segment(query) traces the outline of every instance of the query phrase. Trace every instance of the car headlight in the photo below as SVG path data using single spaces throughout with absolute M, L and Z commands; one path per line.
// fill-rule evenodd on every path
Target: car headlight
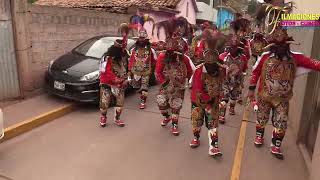
M 90 81 L 95 80 L 99 78 L 100 74 L 99 70 L 98 70 L 96 71 L 95 71 L 91 73 L 85 75 L 80 78 L 80 81 Z
M 54 62 L 53 60 L 51 61 L 50 62 L 48 66 L 48 69 L 47 69 L 50 74 L 51 70 L 51 67 Z

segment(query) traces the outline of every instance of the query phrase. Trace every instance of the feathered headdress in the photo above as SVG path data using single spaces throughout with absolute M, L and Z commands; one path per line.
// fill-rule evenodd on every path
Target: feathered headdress
M 230 23 L 230 26 L 236 34 L 241 33 L 249 33 L 248 30 L 249 26 L 250 28 L 251 22 L 249 20 L 241 17 L 238 18 Z
M 157 37 L 159 38 L 160 29 L 163 28 L 165 33 L 166 38 L 165 49 L 167 50 L 176 51 L 182 53 L 186 50 L 188 46 L 187 42 L 182 38 L 184 37 L 188 37 L 191 33 L 192 35 L 192 27 L 188 22 L 186 18 L 182 17 L 177 17 L 179 18 L 174 18 L 164 21 L 160 22 L 155 25 L 157 30 Z
M 223 52 L 225 45 L 226 44 L 228 40 L 228 36 L 225 35 L 221 33 L 216 33 L 206 39 L 206 51 L 208 52 L 210 51 L 215 53 L 219 55 L 219 54 Z
M 120 33 L 123 39 L 122 40 L 122 46 L 123 50 L 126 49 L 127 45 L 128 35 L 131 30 L 132 32 L 132 28 L 131 28 L 128 23 L 122 23 L 118 29 L 118 33 Z
M 134 15 L 130 17 L 130 27 L 134 29 L 138 29 L 143 28 L 144 24 L 149 21 L 153 23 L 153 30 L 155 26 L 155 21 L 153 17 L 147 14 L 142 14 L 144 15 Z
M 264 30 L 266 34 L 266 38 L 269 44 L 265 48 L 264 46 L 264 50 L 268 50 L 276 45 L 285 44 L 300 44 L 295 42 L 294 43 L 294 39 L 288 35 L 287 30 L 281 26 L 280 21 L 281 15 L 283 14 L 287 14 L 291 13 L 294 6 L 292 2 L 286 3 L 281 6 L 274 5 L 274 1 L 270 0 L 267 4 L 262 5 L 257 14 L 257 21 L 261 23 L 264 22 L 265 28 Z
M 205 50 L 203 54 L 205 64 L 207 72 L 214 76 L 215 76 L 219 75 L 220 71 L 219 70 L 220 68 L 224 68 L 223 64 L 219 60 L 219 55 L 223 50 L 224 47 L 227 40 L 227 36 L 221 33 L 216 33 L 214 34 L 205 40 Z
M 166 38 L 171 38 L 174 36 L 180 36 L 185 37 L 189 35 L 192 33 L 191 30 L 192 25 L 188 22 L 186 18 L 182 17 L 177 17 L 179 18 L 174 18 L 164 21 L 155 24 L 157 31 L 157 35 L 159 38 L 160 29 L 163 28 L 165 32 Z M 182 28 L 180 29 L 185 33 L 183 34 L 178 34 L 178 28 Z
M 250 44 L 251 50 L 253 55 L 258 56 L 259 56 L 263 53 L 265 46 L 267 46 L 268 43 L 264 35 L 265 34 L 259 33 L 254 33 L 252 39 L 250 40 Z

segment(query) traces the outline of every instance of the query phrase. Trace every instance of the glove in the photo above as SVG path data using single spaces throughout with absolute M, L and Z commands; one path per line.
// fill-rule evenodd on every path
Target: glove
M 252 106 L 253 106 L 254 112 L 258 112 L 258 106 L 256 101 L 255 100 L 251 102 Z

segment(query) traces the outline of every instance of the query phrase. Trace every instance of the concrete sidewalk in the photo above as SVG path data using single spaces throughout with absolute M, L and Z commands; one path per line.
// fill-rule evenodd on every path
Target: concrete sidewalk
M 5 136 L 0 142 L 2 142 L 17 136 L 21 134 L 55 119 L 64 115 L 70 112 L 75 108 L 75 104 L 71 102 L 45 94 L 42 94 L 26 100 L 7 106 L 3 110 L 4 118 Z
M 42 94 L 26 100 L 7 106 L 2 109 L 4 114 L 5 124 L 4 123 L 5 127 L 6 128 L 19 123 L 26 120 L 40 115 L 58 108 L 67 105 L 72 104 L 72 102 L 46 94 Z

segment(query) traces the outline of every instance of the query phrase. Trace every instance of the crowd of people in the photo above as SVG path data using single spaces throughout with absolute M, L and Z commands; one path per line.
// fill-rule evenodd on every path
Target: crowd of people
M 190 85 L 191 97 L 191 121 L 194 138 L 190 141 L 190 147 L 195 148 L 200 145 L 200 132 L 204 123 L 208 130 L 209 148 L 209 155 L 217 157 L 222 155 L 218 143 L 218 124 L 226 123 L 226 113 L 228 109 L 230 115 L 235 115 L 235 108 L 237 103 L 242 104 L 242 92 L 244 88 L 248 89 L 248 101 L 257 106 L 256 133 L 254 143 L 257 147 L 261 147 L 264 143 L 265 126 L 270 118 L 270 112 L 272 112 L 271 118 L 274 128 L 272 133 L 271 152 L 276 158 L 283 159 L 283 155 L 280 147 L 286 132 L 288 119 L 289 101 L 293 95 L 294 80 L 299 67 L 320 71 L 320 61 L 306 57 L 301 53 L 291 51 L 290 46 L 294 41 L 288 34 L 286 29 L 281 26 L 278 21 L 273 21 L 267 27 L 259 28 L 265 31 L 252 30 L 251 21 L 237 14 L 235 20 L 229 24 L 233 33 L 227 34 L 219 31 L 215 26 L 205 22 L 198 31 L 192 31 L 192 27 L 185 18 L 181 17 L 172 19 L 155 24 L 156 30 L 164 29 L 166 37 L 165 41 L 151 43 L 141 21 L 138 27 L 138 38 L 134 48 L 130 53 L 126 49 L 126 42 L 131 26 L 127 24 L 122 24 L 120 30 L 123 38 L 115 41 L 113 46 L 108 49 L 101 61 L 100 70 L 101 74 L 100 79 L 101 86 L 100 107 L 101 112 L 100 125 L 105 128 L 107 121 L 107 112 L 113 96 L 116 98 L 115 107 L 114 123 L 122 128 L 125 124 L 121 118 L 125 97 L 125 89 L 129 85 L 137 89 L 140 94 L 140 109 L 145 109 L 147 99 L 150 78 L 154 73 L 160 86 L 156 101 L 163 118 L 160 126 L 166 126 L 171 122 L 171 133 L 175 136 L 179 135 L 179 117 L 185 96 L 186 84 Z M 269 2 L 266 6 L 262 6 L 263 10 L 260 10 L 257 20 L 262 26 L 264 21 L 269 21 L 271 13 L 290 13 L 286 4 L 280 5 Z M 250 81 L 248 86 L 244 83 L 244 79 L 248 73 Z M 248 72 L 250 60 L 255 62 Z M 254 91 L 258 84 L 258 92 Z

